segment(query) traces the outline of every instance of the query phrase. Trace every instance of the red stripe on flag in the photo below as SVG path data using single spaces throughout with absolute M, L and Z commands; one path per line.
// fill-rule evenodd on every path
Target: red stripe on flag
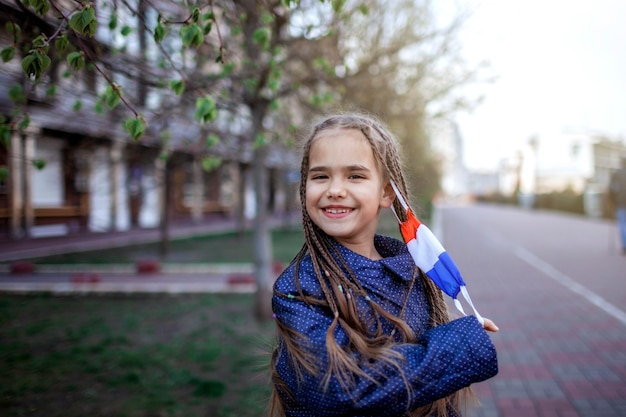
M 407 243 L 416 238 L 417 230 L 421 223 L 412 213 L 411 209 L 407 209 L 407 220 L 401 223 L 400 226 L 402 235 L 406 243 Z

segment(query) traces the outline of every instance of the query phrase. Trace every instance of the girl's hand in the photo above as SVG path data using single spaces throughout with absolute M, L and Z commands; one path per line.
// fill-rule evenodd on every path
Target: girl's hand
M 497 332 L 500 330 L 499 329 L 494 323 L 492 320 L 483 317 L 484 320 L 483 327 L 485 330 L 493 332 Z

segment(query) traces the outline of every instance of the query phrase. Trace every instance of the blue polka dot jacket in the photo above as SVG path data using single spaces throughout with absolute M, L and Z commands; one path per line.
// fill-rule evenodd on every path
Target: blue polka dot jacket
M 334 316 L 328 307 L 307 304 L 299 298 L 298 286 L 305 295 L 323 299 L 323 293 L 315 275 L 310 257 L 306 255 L 299 268 L 298 285 L 296 281 L 294 264 L 290 265 L 275 282 L 272 304 L 275 319 L 283 325 L 308 338 L 309 347 L 314 351 L 322 368 L 318 376 L 296 370 L 283 340 L 279 339 L 275 354 L 275 370 L 278 377 L 289 389 L 290 393 L 277 389 L 287 417 L 362 416 L 403 416 L 406 412 L 431 403 L 472 384 L 493 377 L 498 371 L 496 351 L 488 335 L 474 316 L 467 316 L 433 328 L 429 324 L 429 308 L 421 280 L 416 278 L 402 317 L 417 335 L 417 343 L 398 343 L 392 348 L 403 355 L 403 372 L 388 365 L 369 364 L 363 368 L 370 378 L 356 376 L 348 393 L 336 378 L 332 376 L 327 387 L 323 387 L 324 368 L 327 364 L 326 334 Z M 367 297 L 395 315 L 399 314 L 407 296 L 415 265 L 404 243 L 394 238 L 376 235 L 375 245 L 383 260 L 371 260 L 337 244 L 341 254 L 368 293 Z M 334 336 L 340 345 L 346 346 L 348 338 L 343 329 L 337 325 Z M 356 300 L 360 311 L 372 311 L 366 308 L 369 299 Z M 410 395 L 406 388 L 405 379 L 412 389 Z M 450 409 L 450 417 L 459 415 Z

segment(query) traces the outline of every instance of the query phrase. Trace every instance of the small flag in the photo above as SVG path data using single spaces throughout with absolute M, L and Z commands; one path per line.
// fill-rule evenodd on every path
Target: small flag
M 402 222 L 394 211 L 399 222 L 403 238 L 415 263 L 441 290 L 452 298 L 457 309 L 465 316 L 465 313 L 461 304 L 457 297 L 460 292 L 472 308 L 479 322 L 483 324 L 484 320 L 475 308 L 467 291 L 465 283 L 456 265 L 442 245 L 429 228 L 418 220 L 415 216 L 393 181 L 390 182 L 401 204 L 407 213 L 407 220 Z

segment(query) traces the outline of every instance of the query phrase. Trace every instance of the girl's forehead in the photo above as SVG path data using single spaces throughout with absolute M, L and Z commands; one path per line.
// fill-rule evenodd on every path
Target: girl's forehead
M 325 144 L 347 145 L 348 144 L 358 146 L 370 147 L 369 143 L 366 137 L 359 129 L 349 128 L 333 128 L 331 129 L 327 129 L 320 132 L 313 138 L 311 147 L 314 147 L 317 143 L 322 142 Z
M 313 140 L 309 151 L 311 156 L 330 153 L 340 157 L 341 152 L 348 153 L 352 153 L 361 157 L 368 155 L 374 159 L 373 150 L 368 140 L 360 130 L 356 129 L 329 129 L 318 134 Z
M 370 142 L 362 132 L 358 129 L 335 128 L 322 131 L 314 138 L 309 149 L 308 162 L 308 169 L 317 169 L 321 166 L 326 167 L 344 167 L 349 166 L 353 167 L 358 166 L 367 167 L 384 175 L 384 169 Z

